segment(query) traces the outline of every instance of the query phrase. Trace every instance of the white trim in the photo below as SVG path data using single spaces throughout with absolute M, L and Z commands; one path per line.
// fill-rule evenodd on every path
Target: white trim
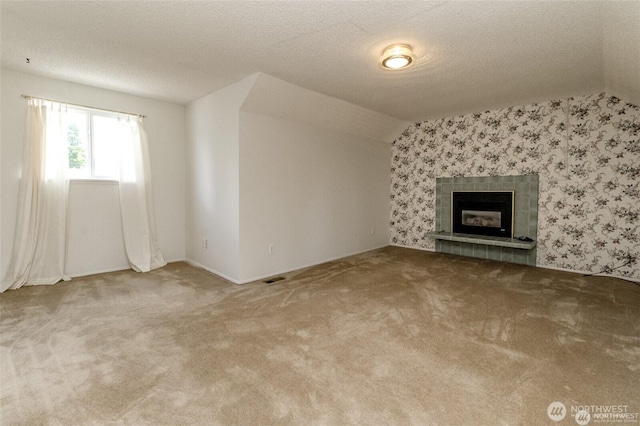
M 81 273 L 78 275 L 70 275 L 71 279 L 84 277 L 93 275 L 102 274 L 130 270 L 132 269 L 129 266 L 125 267 L 120 267 L 108 269 L 103 269 L 96 271 Z
M 109 273 L 116 272 L 120 272 L 129 270 L 134 271 L 129 265 L 125 267 L 121 267 L 101 270 L 84 273 L 82 273 L 79 275 L 72 275 L 68 276 L 72 279 L 75 278 L 79 278 L 93 275 Z M 180 259 L 178 260 L 166 260 L 167 264 L 172 263 L 183 262 L 187 261 L 184 259 Z M 161 269 L 160 267 L 156 269 Z
M 87 177 L 85 178 L 70 178 L 69 180 L 71 184 L 89 184 L 110 185 L 119 185 L 119 181 L 117 180 L 105 178 L 93 178 Z
M 284 274 L 307 268 L 347 257 L 380 249 L 388 246 L 404 248 L 436 253 L 435 249 L 422 248 L 396 244 L 386 244 L 374 248 L 343 255 L 292 269 L 278 272 L 245 281 L 239 281 L 228 276 L 213 269 L 186 258 L 173 260 L 167 260 L 167 264 L 171 263 L 184 262 L 188 264 L 205 270 L 237 285 L 241 285 L 264 279 L 273 277 L 277 275 Z M 640 283 L 640 278 L 623 277 L 607 274 L 601 274 L 591 275 L 591 272 L 549 266 L 535 265 L 535 267 L 583 275 L 587 275 L 599 277 L 614 278 Z M 120 269 L 110 269 L 70 276 L 70 278 L 79 278 L 92 275 L 130 270 L 132 268 L 129 267 Z M 480 260 L 491 260 L 489 259 L 477 258 Z M 521 265 L 524 266 L 534 266 L 532 265 Z M 469 256 L 457 255 L 464 257 Z
M 219 277 L 231 282 L 235 284 L 244 284 L 220 272 L 199 263 L 195 261 L 188 259 L 183 260 L 190 265 L 196 267 L 203 269 Z
M 574 273 L 578 274 L 598 277 L 615 278 L 640 283 L 640 278 L 625 277 L 608 274 L 600 273 L 602 274 L 595 274 L 591 272 L 575 270 L 550 266 L 536 265 L 536 267 L 547 269 L 555 270 L 565 272 Z
M 389 246 L 389 244 L 385 244 L 376 247 L 370 248 L 364 250 L 341 255 L 320 261 L 300 266 L 290 269 L 278 271 L 264 275 L 257 276 L 247 280 L 237 280 L 227 276 L 217 271 L 200 264 L 197 262 L 187 259 L 185 261 L 190 264 L 205 270 L 221 277 L 238 285 L 242 285 L 272 277 L 319 265 L 340 259 L 376 250 Z
M 435 248 L 431 249 L 427 248 L 415 247 L 405 245 L 395 244 L 390 244 L 391 246 L 418 250 L 432 252 L 436 252 Z
M 543 265 L 526 265 L 522 264 L 522 266 L 532 266 L 544 269 L 548 269 L 577 274 L 601 277 L 614 278 L 640 283 L 640 278 L 625 277 L 608 274 L 593 274 L 592 272 L 576 270 L 569 269 Z M 409 246 L 397 244 L 389 244 L 392 246 L 411 249 L 433 252 L 436 252 L 435 249 L 429 249 Z M 491 260 L 493 259 L 476 258 L 482 260 Z M 469 257 L 471 256 L 465 256 L 457 254 L 457 256 Z M 511 262 L 503 262 L 506 263 L 513 263 Z M 444 254 L 450 254 L 449 252 Z M 498 260 L 492 260 L 495 261 L 500 261 Z
M 285 270 L 268 274 L 263 276 L 258 276 L 249 280 L 243 281 L 239 284 L 244 284 L 273 277 L 277 275 L 284 274 L 311 267 L 352 256 L 376 250 L 383 248 L 388 246 L 388 244 L 383 245 L 359 251 L 341 255 L 324 260 Z

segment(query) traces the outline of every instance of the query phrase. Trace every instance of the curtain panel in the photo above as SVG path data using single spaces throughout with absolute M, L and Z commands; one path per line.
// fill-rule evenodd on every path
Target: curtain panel
M 64 273 L 66 253 L 69 188 L 67 169 L 69 160 L 66 121 L 66 105 L 52 101 L 33 98 L 28 98 L 28 104 L 23 159 L 22 177 L 20 184 L 16 230 L 12 255 L 7 271 L 0 284 L 0 292 L 28 285 L 52 284 L 69 279 Z M 147 135 L 143 125 L 143 116 L 125 115 L 118 118 L 118 136 L 112 146 L 119 159 L 119 193 L 123 235 L 126 253 L 131 268 L 139 272 L 145 272 L 167 265 L 158 246 L 153 206 Z
M 127 256 L 131 268 L 139 272 L 146 272 L 167 265 L 158 247 L 153 205 L 150 170 L 149 166 L 148 141 L 142 117 L 119 118 L 120 139 L 120 167 L 119 190 L 124 242 Z
M 68 155 L 64 122 L 65 109 L 63 105 L 31 98 L 28 102 L 23 158 L 22 178 L 20 182 L 17 220 L 12 255 L 7 272 L 1 283 L 0 291 L 19 288 L 25 285 L 53 284 L 60 281 L 70 279 L 63 273 L 66 254 L 67 217 L 69 184 L 66 165 Z

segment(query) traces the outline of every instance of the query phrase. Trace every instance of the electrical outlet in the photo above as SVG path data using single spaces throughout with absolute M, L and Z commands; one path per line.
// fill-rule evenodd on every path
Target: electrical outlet
M 271 256 L 274 252 L 274 244 L 269 244 L 268 247 L 268 252 Z
M 202 239 L 202 248 L 207 249 L 208 249 L 208 240 L 206 239 Z
M 375 232 L 375 231 L 374 227 L 371 227 L 370 231 L 370 235 L 373 236 L 374 236 Z

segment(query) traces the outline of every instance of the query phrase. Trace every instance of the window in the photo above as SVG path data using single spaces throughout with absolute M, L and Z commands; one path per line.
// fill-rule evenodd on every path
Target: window
M 112 113 L 74 108 L 69 107 L 67 116 L 66 129 L 69 159 L 68 164 L 69 178 L 117 178 L 119 169 L 117 144 L 118 140 L 119 128 L 117 115 Z

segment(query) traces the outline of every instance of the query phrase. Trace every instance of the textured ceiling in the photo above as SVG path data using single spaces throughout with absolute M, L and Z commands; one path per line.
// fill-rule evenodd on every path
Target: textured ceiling
M 640 41 L 640 2 L 609 2 L 513 1 L 509 2 L 443 1 L 401 2 L 397 1 L 215 2 L 159 2 L 151 1 L 119 2 L 1 1 L 2 67 L 183 104 L 258 72 L 404 120 L 414 121 L 605 90 L 605 81 L 634 97 L 640 93 L 640 58 L 637 47 Z M 418 58 L 416 65 L 403 71 L 391 72 L 380 69 L 376 62 L 384 47 L 395 42 L 411 43 Z M 602 51 L 606 43 L 616 46 L 608 56 Z M 620 30 L 615 20 L 625 17 L 626 23 Z M 627 53 L 635 49 L 630 61 Z M 619 12 L 607 12 L 615 6 Z

